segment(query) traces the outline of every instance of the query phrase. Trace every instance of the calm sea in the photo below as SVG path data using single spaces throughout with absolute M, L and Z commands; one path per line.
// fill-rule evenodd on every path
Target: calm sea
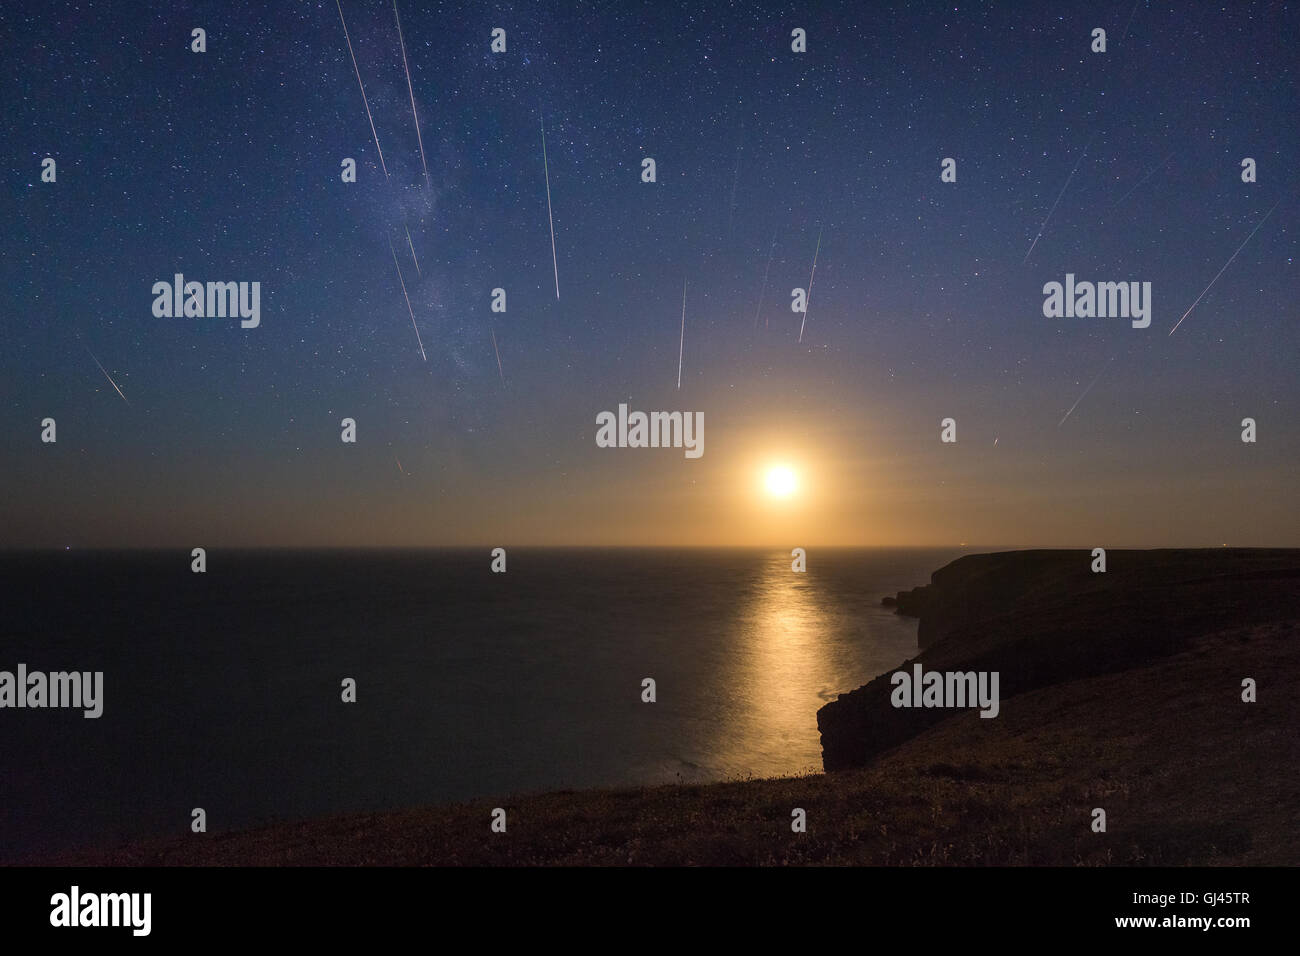
M 188 832 L 192 807 L 206 810 L 209 831 L 343 812 L 392 808 L 552 789 L 773 776 L 822 769 L 815 713 L 822 704 L 899 664 L 916 650 L 916 623 L 881 608 L 881 596 L 920 584 L 962 550 L 811 550 L 806 574 L 792 573 L 789 551 L 509 549 L 507 573 L 492 574 L 486 549 L 431 551 L 209 551 L 207 574 L 191 574 L 189 552 L 0 554 L 3 612 L 0 669 L 104 671 L 104 712 L 100 719 L 85 719 L 78 710 L 0 709 L 0 856 L 9 859 L 145 836 Z M 340 701 L 344 677 L 357 681 L 357 703 Z M 657 702 L 642 703 L 642 679 L 656 681 Z

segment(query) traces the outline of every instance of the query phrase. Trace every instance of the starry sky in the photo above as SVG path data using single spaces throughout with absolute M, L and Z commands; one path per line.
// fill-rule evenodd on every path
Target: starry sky
M 829 4 L 623 2 L 398 3 L 411 88 L 391 2 L 342 0 L 355 69 L 336 2 L 8 3 L 3 6 L 5 221 L 0 243 L 0 522 L 7 547 L 562 545 L 939 545 L 1130 546 L 1300 545 L 1296 181 L 1300 11 L 1269 3 Z M 675 449 L 597 449 L 595 415 L 618 408 L 704 412 L 705 455 L 692 461 Z M 261 282 L 261 326 L 245 330 L 234 318 L 154 317 L 152 286 L 178 273 L 188 280 Z M 1078 280 L 1152 282 L 1151 328 L 1120 318 L 1044 318 L 1044 282 Z M 787 502 L 764 499 L 760 475 L 774 461 L 796 469 L 801 491 Z M 791 312 L 791 289 L 807 285 L 817 258 L 808 313 Z M 340 441 L 342 418 L 357 420 L 357 443 Z M 1242 418 L 1257 420 L 1258 442 L 1241 442 Z M 957 442 L 940 442 L 940 421 L 955 418 Z M 1258 182 L 1242 183 L 1242 158 L 1256 159 Z M 939 181 L 943 158 L 956 159 L 957 182 Z M 344 157 L 357 160 L 357 183 L 340 181 Z M 43 418 L 57 420 L 57 443 L 41 442 Z M 206 53 L 190 51 L 192 28 L 206 30 Z M 492 289 L 506 289 L 506 313 L 491 312 Z M 806 29 L 807 53 L 792 52 L 792 29 Z M 57 161 L 57 182 L 41 182 L 43 158 Z M 1107 52 L 1090 51 L 1095 27 L 1107 30 Z M 657 182 L 641 182 L 643 158 L 655 159 Z M 495 27 L 506 30 L 506 53 L 489 49 Z

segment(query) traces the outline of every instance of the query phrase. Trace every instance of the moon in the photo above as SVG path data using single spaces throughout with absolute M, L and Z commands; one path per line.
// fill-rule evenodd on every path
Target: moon
M 785 465 L 778 465 L 768 468 L 764 478 L 764 487 L 769 496 L 780 499 L 791 498 L 798 491 L 798 481 L 797 476 L 793 469 Z

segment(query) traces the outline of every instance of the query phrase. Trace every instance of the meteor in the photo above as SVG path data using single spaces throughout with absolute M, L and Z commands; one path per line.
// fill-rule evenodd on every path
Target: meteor
M 1038 241 L 1041 237 L 1055 209 L 1087 152 L 1096 136 L 1094 132 L 1070 173 L 1031 245 L 1022 264 L 1026 263 Z
M 1126 37 L 1137 9 L 1140 4 L 1141 0 L 1136 1 L 1127 22 L 1121 38 L 1121 43 Z
M 738 174 L 741 154 L 743 147 L 743 140 L 744 124 L 742 119 L 740 127 L 740 141 L 738 145 L 735 167 L 733 174 L 733 184 L 730 198 L 728 228 L 728 237 L 732 232 L 732 227 L 734 215 L 735 203 L 735 197 L 738 181 Z
M 754 321 L 754 328 L 756 331 L 758 319 L 765 295 L 765 291 L 773 255 L 777 232 L 774 227 L 773 239 L 770 248 L 762 286 Z
M 496 340 L 494 330 L 490 329 L 495 353 L 502 384 L 504 385 L 504 376 Z
M 356 73 L 363 101 L 372 130 L 372 134 L 374 138 L 382 168 L 387 180 L 389 176 L 378 141 L 370 109 L 368 105 L 356 60 L 350 41 L 343 16 L 340 3 L 336 0 L 336 2 L 345 34 L 349 51 Z
M 1235 258 L 1281 202 L 1280 198 L 1260 221 L 1212 280 L 1170 331 L 1169 335 L 1172 336 L 1177 329 L 1228 267 Z
M 798 341 L 801 343 L 811 298 L 811 292 L 815 270 L 816 263 L 819 252 L 822 230 L 819 230 L 819 236 L 815 252 L 807 295 L 804 305 L 804 312 Z
M 99 361 L 83 342 L 83 346 L 92 359 L 109 382 L 126 404 L 130 407 L 130 403 L 115 382 L 107 372 Z
M 555 272 L 555 282 L 557 301 L 559 300 L 558 271 L 556 256 L 550 193 L 549 188 L 549 169 L 547 161 L 543 120 L 541 124 L 544 165 L 548 206 L 548 221 L 550 225 L 551 240 L 553 255 L 553 265 Z
M 1107 211 L 1107 215 L 1127 199 L 1139 187 L 1144 183 L 1157 171 L 1167 164 L 1169 160 L 1175 154 L 1171 151 L 1158 165 L 1154 167 L 1136 184 L 1122 197 L 1111 206 Z
M 1097 383 L 1114 360 L 1114 355 L 1103 368 L 1101 373 L 1093 380 L 1058 423 L 1058 428 L 1060 428 L 1087 394 Z
M 422 360 L 427 361 L 427 358 L 414 317 L 408 294 L 404 284 L 404 280 L 401 273 L 400 266 L 396 260 L 395 251 L 392 246 L 391 239 L 387 239 L 399 279 L 410 315 L 413 327 L 415 331 L 421 354 Z
M 427 186 L 431 186 L 425 153 L 423 147 L 414 98 L 413 89 L 402 36 L 396 0 L 394 0 L 394 11 L 401 48 L 411 102 L 414 122 Z
M 410 249 L 414 263 L 417 269 L 417 275 L 422 276 L 422 275 L 411 239 L 408 228 L 404 225 L 404 227 L 408 241 L 408 245 Z
M 683 289 L 683 297 L 681 327 L 681 335 L 679 343 L 679 372 L 677 386 L 680 390 L 684 350 L 684 325 L 685 313 L 686 291 L 686 281 L 684 278 Z

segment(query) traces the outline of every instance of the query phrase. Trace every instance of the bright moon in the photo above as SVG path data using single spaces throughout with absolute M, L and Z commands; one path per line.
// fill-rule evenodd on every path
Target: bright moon
M 769 495 L 778 498 L 787 498 L 792 496 L 797 489 L 797 479 L 793 470 L 785 466 L 774 466 L 767 471 L 765 479 L 765 486 Z

